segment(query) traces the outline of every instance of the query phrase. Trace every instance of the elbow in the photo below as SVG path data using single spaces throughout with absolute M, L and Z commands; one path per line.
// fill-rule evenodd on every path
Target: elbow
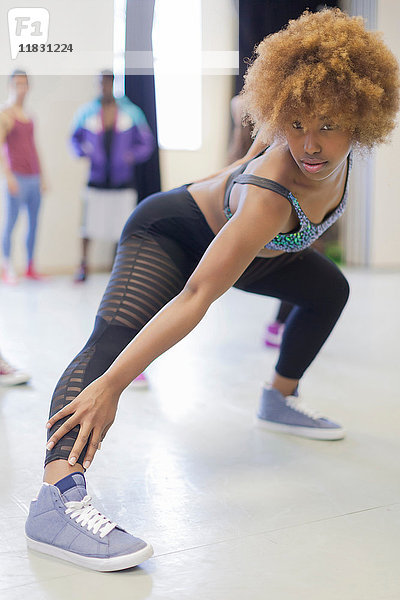
M 195 282 L 189 280 L 186 284 L 181 293 L 184 298 L 192 304 L 195 308 L 195 310 L 199 310 L 202 314 L 205 314 L 210 306 L 216 298 L 213 298 L 205 286 Z
M 195 295 L 199 295 L 204 287 L 203 285 L 192 276 L 188 280 L 185 285 L 182 291 L 183 295 L 184 293 L 186 297 L 194 297 Z
M 184 299 L 188 301 L 190 301 L 194 300 L 200 296 L 198 296 L 199 290 L 198 285 L 194 284 L 193 284 L 189 281 L 188 281 L 182 290 L 179 295 Z

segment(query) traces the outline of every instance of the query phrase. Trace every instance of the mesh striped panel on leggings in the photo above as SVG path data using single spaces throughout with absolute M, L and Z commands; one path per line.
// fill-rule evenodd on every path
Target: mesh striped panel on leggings
M 50 410 L 50 417 L 69 403 L 91 382 L 105 372 L 122 350 L 155 314 L 183 289 L 186 280 L 172 259 L 153 238 L 141 233 L 141 236 L 132 236 L 119 246 L 110 279 L 99 307 L 95 327 L 87 343 L 80 353 L 76 356 L 60 378 L 53 395 Z M 46 463 L 59 459 L 67 459 L 78 433 L 78 425 L 61 439 L 52 450 L 46 453 Z M 49 431 L 48 438 L 61 426 L 66 418 L 57 422 Z M 78 459 L 82 463 L 86 449 Z

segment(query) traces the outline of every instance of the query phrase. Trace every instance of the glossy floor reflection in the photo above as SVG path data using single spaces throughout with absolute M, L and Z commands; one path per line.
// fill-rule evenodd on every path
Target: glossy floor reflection
M 87 475 L 89 491 L 98 507 L 124 527 L 154 544 L 155 556 L 138 568 L 111 574 L 94 573 L 26 550 L 23 528 L 29 502 L 40 486 L 48 402 L 57 377 L 88 336 L 107 277 L 94 275 L 84 287 L 73 286 L 68 278 L 56 278 L 44 283 L 22 283 L 14 288 L 0 287 L 0 347 L 10 361 L 32 371 L 31 385 L 0 390 L 1 489 L 0 494 L 0 597 L 9 600 L 99 599 L 239 600 L 399 600 L 400 512 L 399 443 L 400 391 L 398 386 L 400 314 L 398 310 L 400 274 L 347 270 L 353 294 L 338 326 L 300 388 L 305 402 L 343 423 L 349 434 L 342 442 L 321 442 L 268 433 L 253 426 L 261 383 L 268 378 L 277 354 L 262 347 L 263 326 L 275 313 L 276 301 L 233 290 L 216 302 L 196 330 L 148 369 L 151 388 L 147 391 L 126 390 L 121 399 L 117 419 Z

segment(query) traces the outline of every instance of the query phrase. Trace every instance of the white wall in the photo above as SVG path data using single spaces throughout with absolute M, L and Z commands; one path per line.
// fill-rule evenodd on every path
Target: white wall
M 364 171 L 365 186 L 354 178 L 350 196 L 349 217 L 345 229 L 345 237 L 349 262 L 353 264 L 369 264 L 374 267 L 400 267 L 400 206 L 397 177 L 398 165 L 400 154 L 400 130 L 397 126 L 390 143 L 378 148 L 369 162 L 361 161 L 354 170 L 373 169 L 367 178 Z M 204 75 L 203 80 L 203 147 L 197 152 L 161 151 L 162 183 L 164 190 L 206 175 L 225 165 L 230 122 L 229 115 L 229 101 L 232 91 L 232 78 L 226 75 Z M 216 3 L 211 0 L 203 0 L 203 49 L 237 49 L 237 18 L 232 0 L 220 0 Z M 396 0 L 377 0 L 377 29 L 383 31 L 385 41 L 400 61 L 400 38 L 398 34 L 398 24 L 400 20 L 400 2 Z M 371 13 L 373 0 L 356 0 L 358 15 L 362 8 Z M 354 0 L 345 0 L 341 3 L 345 9 L 349 10 Z M 369 192 L 369 206 L 367 197 Z
M 82 60 L 79 67 L 76 54 L 73 63 L 68 61 L 68 57 L 52 56 L 53 64 L 44 62 L 50 57 L 20 54 L 15 61 L 11 61 L 8 38 L 7 10 L 16 6 L 14 1 L 2 0 L 0 10 L 0 104 L 7 100 L 8 88 L 7 74 L 16 68 L 25 68 L 31 75 L 27 109 L 37 117 L 36 138 L 50 188 L 43 200 L 38 231 L 38 239 L 36 257 L 39 270 L 46 273 L 72 272 L 78 262 L 80 245 L 78 234 L 81 210 L 80 195 L 86 180 L 87 166 L 85 159 L 78 159 L 73 156 L 68 145 L 71 122 L 74 113 L 81 104 L 90 100 L 98 93 L 95 74 L 102 68 L 112 66 L 113 30 L 113 0 L 106 0 L 100 3 L 95 0 L 86 0 L 83 7 L 81 0 L 69 0 L 68 10 L 63 0 L 44 0 L 38 5 L 48 8 L 50 15 L 49 41 L 72 41 L 76 52 L 81 51 Z M 26 223 L 25 213 L 15 228 L 13 243 L 15 266 L 20 271 L 24 268 L 26 260 L 24 242 Z M 91 254 L 93 268 L 109 267 L 112 255 L 111 244 L 96 243 Z M 3 187 L 0 194 L 0 230 L 4 224 Z M 37 0 L 26 0 L 21 6 L 38 6 Z M 92 29 L 95 15 L 96 28 Z M 57 75 L 57 69 L 63 73 Z M 76 71 L 84 73 L 79 76 Z
M 400 127 L 398 126 L 393 134 L 391 143 L 380 147 L 376 153 L 374 181 L 374 198 L 372 214 L 371 247 L 371 265 L 377 267 L 400 267 L 400 202 L 399 179 L 400 141 Z M 385 41 L 400 62 L 400 38 L 399 34 L 400 12 L 400 2 L 396 0 L 378 0 L 378 30 L 383 32 Z
M 400 264 L 400 204 L 398 200 L 397 181 L 398 162 L 400 155 L 400 130 L 397 126 L 389 143 L 378 147 L 368 158 L 362 159 L 356 157 L 350 182 L 349 207 L 343 220 L 344 228 L 343 237 L 347 262 L 353 265 L 367 265 L 379 268 L 398 268 Z M 400 3 L 396 0 L 341 0 L 342 7 L 351 14 L 361 15 L 367 18 L 367 27 L 382 31 L 384 40 L 400 62 L 400 40 L 398 34 L 398 25 L 400 21 Z
M 78 106 L 93 97 L 95 92 L 94 75 L 33 75 L 29 106 L 38 117 L 37 137 L 51 189 L 43 199 L 37 251 L 38 266 L 45 272 L 71 272 L 75 266 L 79 256 L 80 193 L 86 177 L 86 166 L 84 161 L 73 158 L 68 148 L 67 142 L 72 116 Z M 193 152 L 161 150 L 161 165 L 163 190 L 206 175 L 225 165 L 230 122 L 229 105 L 233 84 L 231 75 L 203 75 L 203 144 L 201 149 Z M 374 183 L 372 197 L 371 241 L 370 256 L 371 265 L 378 267 L 400 267 L 400 238 L 399 234 L 400 212 L 397 175 L 400 152 L 400 132 L 397 127 L 391 143 L 377 150 L 374 168 Z M 232 0 L 203 0 L 203 50 L 237 50 L 237 17 Z M 397 30 L 400 19 L 400 3 L 396 0 L 378 0 L 378 28 L 384 32 L 384 39 L 400 60 L 400 40 Z M 8 35 L 6 28 L 6 18 L 2 18 L 0 24 L 0 102 L 7 97 L 6 73 L 17 66 L 26 66 L 20 61 L 12 65 L 9 60 Z M 97 3 L 96 28 L 102 29 L 111 46 L 113 1 L 105 0 L 100 7 Z M 23 236 L 25 224 L 22 218 L 15 232 L 15 255 L 17 267 L 21 269 L 24 264 Z M 97 244 L 92 255 L 94 267 L 107 267 L 112 253 L 109 245 Z M 57 1 L 52 4 L 52 14 L 65 15 L 65 3 Z M 5 17 L 7 5 L 16 5 L 11 1 L 2 3 L 1 14 Z M 3 221 L 2 195 L 0 193 L 0 223 Z M 26 0 L 25 5 L 35 6 L 36 1 Z M 83 37 L 86 28 L 79 28 Z M 357 229 L 351 235 L 358 234 Z
M 15 6 L 14 0 L 2 0 L 0 11 L 0 55 L 5 59 L 0 61 L 0 103 L 7 98 L 7 74 L 16 67 L 26 68 L 32 75 L 28 107 L 37 117 L 37 140 L 50 186 L 49 192 L 44 196 L 41 212 L 36 256 L 39 269 L 46 273 L 72 272 L 79 258 L 80 193 L 86 179 L 87 167 L 84 160 L 75 158 L 68 148 L 68 138 L 72 116 L 79 105 L 91 99 L 95 93 L 94 75 L 98 70 L 85 67 L 85 75 L 67 74 L 33 75 L 38 63 L 34 62 L 35 57 L 28 56 L 29 61 L 9 61 L 7 10 Z M 203 145 L 199 151 L 161 151 L 162 187 L 167 189 L 206 175 L 225 165 L 230 124 L 229 104 L 232 93 L 233 81 L 232 75 L 203 75 Z M 93 52 L 93 56 L 83 54 L 82 63 L 86 65 L 88 58 L 102 62 L 100 69 L 109 66 L 109 55 L 103 50 L 112 48 L 113 0 L 86 0 L 83 7 L 81 0 L 69 0 L 68 12 L 64 0 L 44 0 L 39 5 L 50 10 L 50 31 L 62 31 L 61 24 L 65 23 L 64 37 L 72 40 L 77 48 L 82 47 Z M 203 50 L 238 50 L 238 24 L 233 0 L 202 0 L 203 33 Z M 26 226 L 25 218 L 21 218 L 15 230 L 13 255 L 17 269 L 21 271 L 25 265 L 24 237 Z M 111 245 L 96 242 L 91 254 L 91 262 L 94 268 L 108 267 L 112 254 Z M 79 9 L 79 28 L 68 24 L 68 19 L 75 19 Z M 26 0 L 23 6 L 38 6 L 36 0 Z M 0 218 L 3 222 L 3 197 L 0 193 Z M 93 32 L 97 32 L 95 44 L 89 40 Z M 47 73 L 46 64 L 38 72 Z M 93 30 L 93 17 L 94 13 L 97 25 Z M 64 71 L 68 73 L 68 64 Z
M 202 131 L 203 141 L 201 149 L 193 151 L 160 150 L 162 189 L 168 189 L 207 175 L 223 167 L 226 163 L 226 157 L 230 126 L 230 100 L 233 94 L 233 76 L 228 74 L 204 74 L 202 80 L 202 100 L 203 104 L 202 119 L 203 124 Z M 238 50 L 238 23 L 233 0 L 202 0 L 203 51 L 229 51 Z

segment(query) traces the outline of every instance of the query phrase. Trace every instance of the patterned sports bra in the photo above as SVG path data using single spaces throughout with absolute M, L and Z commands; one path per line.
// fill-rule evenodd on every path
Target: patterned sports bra
M 311 222 L 303 211 L 296 197 L 286 188 L 277 182 L 251 174 L 244 174 L 243 172 L 249 163 L 263 154 L 268 149 L 266 148 L 256 156 L 238 167 L 229 177 L 225 188 L 224 203 L 224 212 L 228 220 L 233 216 L 229 206 L 229 197 L 234 184 L 249 184 L 268 189 L 283 196 L 288 200 L 295 210 L 299 220 L 299 226 L 293 231 L 276 235 L 270 242 L 265 245 L 265 249 L 277 250 L 288 252 L 297 252 L 303 250 L 308 247 L 326 231 L 343 213 L 346 207 L 348 194 L 348 178 L 351 167 L 351 156 L 348 157 L 346 179 L 344 192 L 341 200 L 338 206 L 326 216 L 324 220 L 318 224 Z

